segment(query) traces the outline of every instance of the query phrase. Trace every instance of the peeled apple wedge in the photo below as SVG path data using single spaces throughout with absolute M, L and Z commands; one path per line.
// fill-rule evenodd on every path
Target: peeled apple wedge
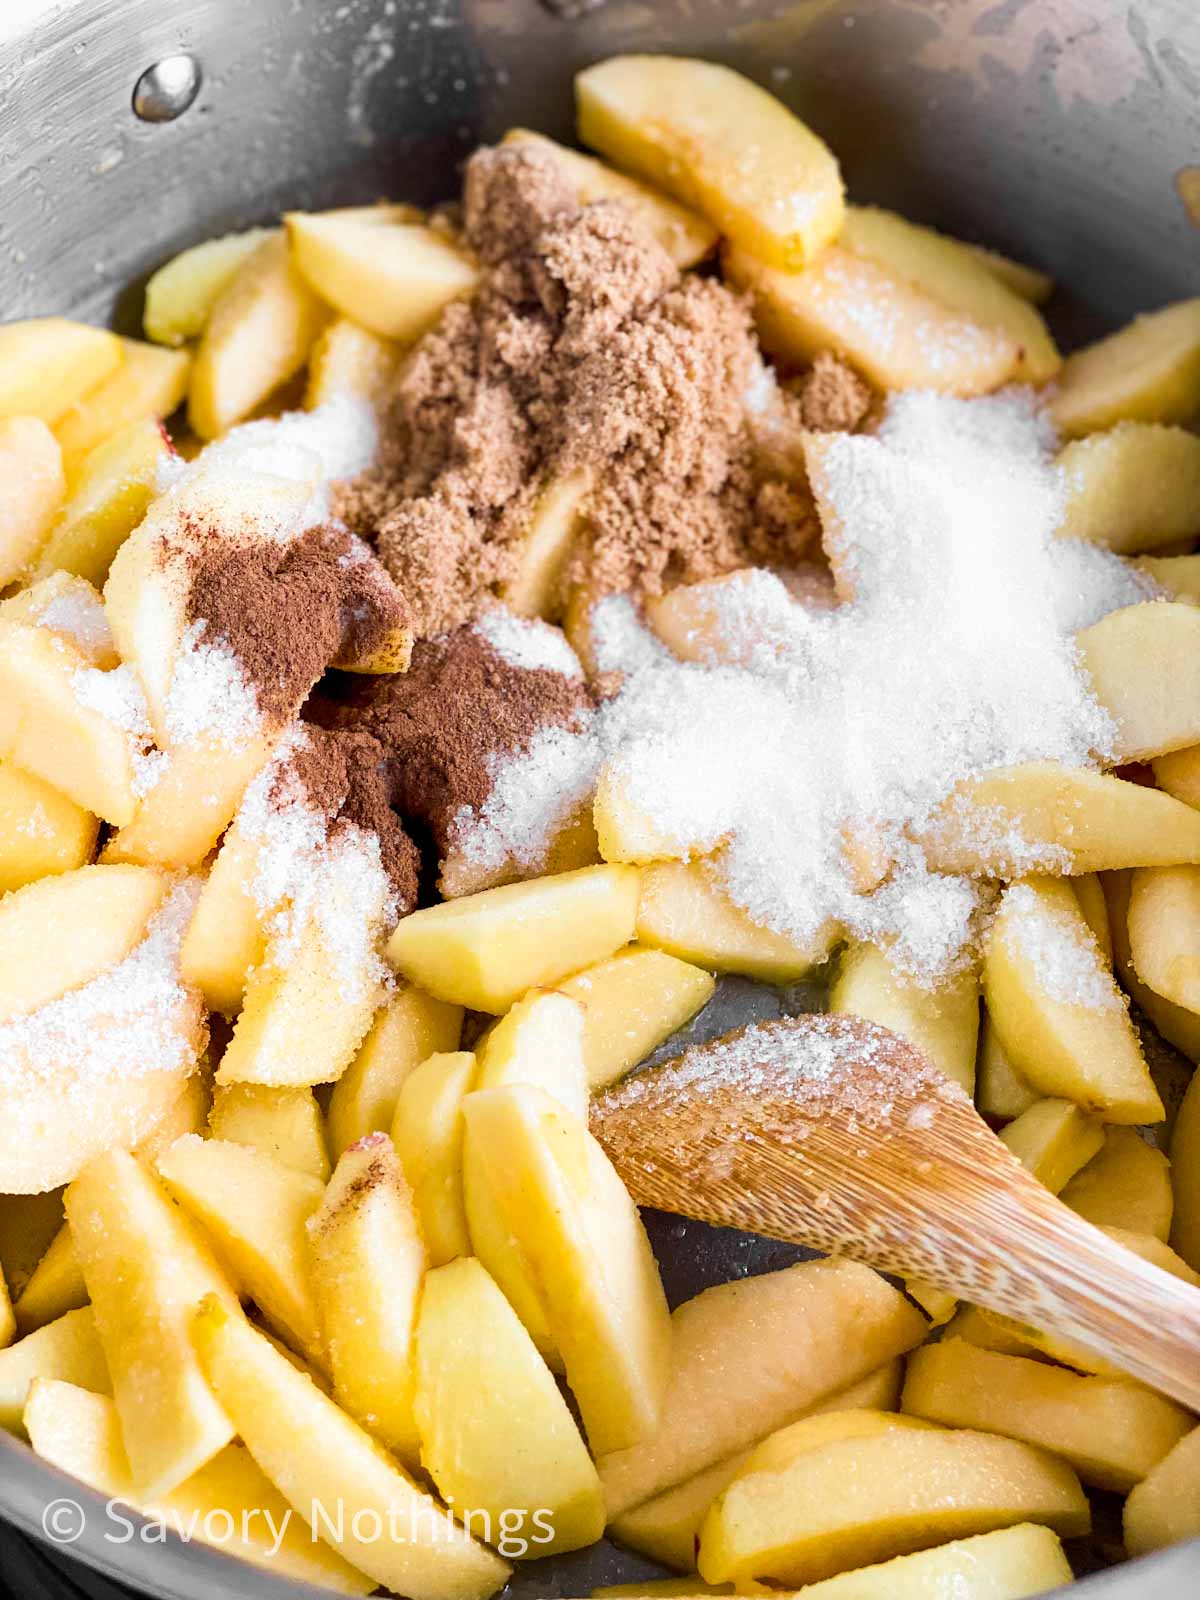
M 1116 1127 L 1107 1129 L 1103 1147 L 1060 1192 L 1063 1202 L 1098 1227 L 1118 1227 L 1150 1235 L 1164 1242 L 1170 1237 L 1173 1206 L 1170 1164 L 1167 1157 L 1148 1143 L 1132 1128 Z
M 269 237 L 272 230 L 252 229 L 243 233 L 207 240 L 176 255 L 154 273 L 146 284 L 143 326 L 146 337 L 159 344 L 178 346 L 201 335 L 215 303 L 245 260 Z
M 1114 758 L 1118 762 L 1144 761 L 1200 743 L 1200 607 L 1180 602 L 1157 601 L 1121 608 L 1077 635 L 1076 644 L 1095 697 L 1113 718 L 1118 732 Z
M 109 1367 L 137 1495 L 148 1499 L 171 1491 L 231 1441 L 235 1429 L 214 1396 L 197 1359 L 190 1333 L 192 1311 L 206 1294 L 238 1312 L 233 1288 L 200 1231 L 137 1158 L 115 1149 L 93 1162 L 66 1190 L 66 1212 Z
M 0 619 L 34 625 L 58 637 L 83 656 L 87 664 L 106 672 L 120 665 L 102 598 L 93 585 L 76 575 L 59 571 L 30 582 L 29 587 L 16 591 L 0 602 Z
M 1165 1000 L 1194 1012 L 1200 1011 L 1200 867 L 1181 866 L 1137 869 L 1129 878 L 1128 933 L 1131 958 L 1139 978 Z
M 432 1055 L 407 1077 L 399 1092 L 391 1136 L 413 1198 L 431 1264 L 436 1266 L 471 1252 L 463 1194 L 463 1102 L 476 1078 L 476 1060 L 472 1051 Z
M 1131 867 L 1200 862 L 1200 816 L 1191 808 L 1151 788 L 1084 768 L 1071 768 L 1047 761 L 1002 768 L 965 783 L 940 807 L 921 837 L 931 869 L 1013 879 L 1030 870 L 1033 861 L 1045 869 L 1075 874 Z M 1021 849 L 1013 850 L 1013 838 L 1021 841 Z
M 59 513 L 37 555 L 36 574 L 44 577 L 61 570 L 75 574 L 98 586 L 103 584 L 118 548 L 141 520 L 157 490 L 156 477 L 159 464 L 172 453 L 170 445 L 155 415 L 138 417 L 115 430 L 82 458 L 76 467 L 70 496 Z
M 348 318 L 343 317 L 331 323 L 318 338 L 309 358 L 309 372 L 305 398 L 305 409 L 315 409 L 330 400 L 347 394 L 375 403 L 386 391 L 397 371 L 402 353 L 399 345 L 374 333 Z
M 641 1444 L 605 1455 L 598 1461 L 610 1520 L 758 1442 L 762 1437 L 806 1414 L 825 1397 L 859 1383 L 880 1366 L 922 1342 L 928 1329 L 920 1311 L 873 1270 L 846 1260 L 817 1260 L 711 1288 L 677 1308 L 672 1317 L 671 1373 L 657 1430 Z M 737 1407 L 725 1403 L 736 1385 Z
M 326 1337 L 330 1370 L 338 1403 L 412 1468 L 418 1464 L 420 1443 L 414 1411 L 417 1313 L 428 1260 L 413 1196 L 391 1143 L 385 1134 L 370 1134 L 344 1152 L 319 1208 L 308 1221 L 312 1279 Z
M 98 819 L 40 778 L 5 761 L 0 761 L 0 894 L 6 894 L 42 878 L 71 871 L 87 864 L 94 853 L 98 831 Z
M 1123 1520 L 1124 1538 L 1127 1554 L 1132 1558 L 1200 1535 L 1200 1427 L 1193 1427 L 1135 1488 L 1126 1501 Z
M 1200 556 L 1192 555 L 1141 556 L 1134 563 L 1137 568 L 1151 577 L 1165 590 L 1168 598 L 1200 602 Z
M 14 416 L 0 419 L 0 589 L 19 577 L 38 551 L 64 498 L 66 488 L 61 448 L 47 424 L 37 416 Z
M 985 952 L 984 988 L 989 1014 L 1005 1053 L 1023 1078 L 1046 1094 L 1068 1099 L 1109 1122 L 1134 1123 L 1160 1120 L 1164 1113 L 1123 999 L 1093 940 L 1069 885 L 1062 880 L 1035 878 L 1010 886 L 1002 896 Z
M 1074 1175 L 1092 1159 L 1105 1144 L 1104 1126 L 1069 1100 L 1046 1098 L 1037 1101 L 1008 1125 L 1000 1134 L 1001 1140 L 1035 1178 L 1053 1193 L 1058 1194 Z
M 1177 1116 L 1171 1144 L 1171 1169 L 1174 1205 L 1170 1241 L 1172 1247 L 1193 1270 L 1200 1271 L 1200 1074 L 1194 1074 Z
M 73 1310 L 0 1351 L 0 1427 L 17 1434 L 24 1433 L 22 1417 L 31 1385 L 38 1379 L 59 1379 L 100 1394 L 112 1395 L 112 1384 L 107 1362 L 97 1333 L 92 1308 L 86 1307 Z
M 383 1587 L 416 1600 L 484 1600 L 506 1584 L 508 1565 L 461 1529 L 431 1497 L 418 1488 L 369 1435 L 329 1399 L 235 1309 L 212 1297 L 205 1300 L 193 1324 L 201 1363 L 251 1455 L 299 1515 L 345 1558 Z
M 171 415 L 181 403 L 187 390 L 191 356 L 184 350 L 168 350 L 137 340 L 123 339 L 124 361 L 111 375 L 75 402 L 54 426 L 69 477 L 72 481 L 90 453 L 116 434 L 143 420 L 158 421 Z
M 602 1536 L 605 1521 L 600 1482 L 579 1430 L 551 1373 L 507 1300 L 478 1261 L 469 1257 L 432 1270 L 424 1282 L 416 1342 L 416 1418 L 421 1435 L 421 1462 L 446 1502 L 470 1511 L 469 1526 L 482 1511 L 511 1540 L 525 1540 L 529 1556 L 548 1555 L 586 1547 Z
M 585 521 L 586 505 L 592 489 L 591 472 L 582 469 L 547 483 L 535 505 L 521 542 L 516 574 L 500 591 L 501 598 L 516 614 L 556 621 L 562 614 L 565 602 L 564 587 L 566 572 Z
M 710 863 L 703 860 L 691 862 L 659 862 L 642 869 L 636 931 L 638 943 L 715 972 L 735 972 L 783 985 L 804 976 L 827 956 L 836 936 L 834 930 L 807 947 L 753 922 L 746 911 L 734 904 L 720 887 Z
M 330 1168 L 320 1109 L 310 1088 L 277 1088 L 254 1084 L 237 1084 L 216 1087 L 207 1128 L 213 1139 L 243 1145 L 324 1183 L 329 1178 Z
M 24 1420 L 36 1453 L 106 1497 L 138 1510 L 145 1517 L 280 1575 L 323 1586 L 336 1593 L 365 1595 L 372 1584 L 289 1516 L 289 1508 L 241 1444 L 231 1444 L 177 1488 L 150 1505 L 136 1502 L 117 1409 L 110 1399 L 57 1379 L 38 1379 L 31 1387 Z
M 172 1195 L 198 1222 L 230 1268 L 239 1287 L 252 1298 L 282 1339 L 316 1366 L 324 1365 L 325 1350 L 320 1315 L 310 1279 L 306 1223 L 323 1200 L 323 1182 L 250 1147 L 224 1140 L 186 1135 L 159 1156 L 156 1169 Z
M 1124 420 L 1166 424 L 1187 423 L 1200 411 L 1200 299 L 1191 299 L 1137 318 L 1122 330 L 1067 357 L 1049 408 L 1050 418 L 1061 435 L 1072 438 L 1110 427 Z
M 459 1046 L 463 1016 L 462 1007 L 434 999 L 415 986 L 400 983 L 377 1014 L 368 1033 L 351 1064 L 333 1087 L 327 1111 L 327 1130 L 331 1154 L 335 1160 L 352 1144 L 372 1132 L 391 1132 L 399 1091 L 410 1072 L 432 1054 L 452 1052 Z
M 472 292 L 479 277 L 472 258 L 422 223 L 389 223 L 362 219 L 358 215 L 335 211 L 322 214 L 290 212 L 285 217 L 292 261 L 311 287 L 343 316 L 348 316 L 381 337 L 410 342 L 426 331 L 449 301 Z
M 475 1092 L 464 1101 L 468 1162 L 481 1163 L 497 1207 L 517 1248 L 542 1288 L 549 1324 L 594 1453 L 626 1448 L 654 1433 L 668 1379 L 672 1327 L 656 1264 L 636 1208 L 604 1152 L 580 1120 L 572 1117 L 550 1095 L 530 1085 Z
M 985 1015 L 981 1030 L 976 1076 L 976 1104 L 982 1115 L 1002 1121 L 1013 1121 L 1043 1097 L 1016 1072 L 1000 1044 L 990 1018 Z
M 1015 378 L 1038 385 L 1055 376 L 1063 363 L 1043 319 L 1029 301 L 1010 290 L 970 247 L 881 208 L 850 206 L 837 241 L 840 247 L 881 265 L 981 327 L 999 329 L 1011 339 L 1018 350 Z
M 1121 554 L 1134 555 L 1161 549 L 1200 533 L 1200 515 L 1196 508 L 1200 490 L 1200 439 L 1182 428 L 1142 422 L 1124 422 L 1108 431 L 1071 442 L 1060 452 L 1056 463 L 1066 490 L 1066 507 L 1058 536 L 1098 543 Z
M 969 1094 L 973 1093 L 979 1024 L 979 982 L 973 971 L 958 975 L 932 990 L 904 977 L 881 948 L 861 942 L 843 951 L 837 977 L 830 991 L 829 1010 L 874 1021 L 907 1039 Z
M 596 1092 L 623 1076 L 705 1007 L 715 988 L 715 979 L 701 968 L 662 951 L 634 946 L 559 983 L 558 990 L 583 1004 L 583 1053 L 589 1087 Z
M 988 271 L 1014 293 L 1036 306 L 1044 305 L 1053 295 L 1055 284 L 1051 275 L 985 246 L 969 244 L 968 248 Z
M 1111 964 L 1113 959 L 1113 943 L 1103 886 L 1097 873 L 1088 873 L 1072 877 L 1071 882 L 1085 920 L 1105 961 Z
M 838 1572 L 957 1539 L 1031 1521 L 1044 1524 L 1062 1537 L 1086 1533 L 1091 1520 L 1087 1503 L 1073 1469 L 1046 1452 L 1017 1441 L 972 1431 L 890 1426 L 861 1436 L 836 1439 L 801 1453 L 787 1466 L 737 1477 L 709 1513 L 702 1531 L 698 1568 L 707 1581 L 769 1579 L 792 1587 L 835 1576 Z
M 588 1115 L 589 1087 L 583 1052 L 585 1013 L 583 1003 L 558 990 L 534 989 L 488 1030 L 477 1046 L 478 1071 L 472 1086 L 477 1089 L 498 1088 L 510 1083 L 532 1083 L 546 1090 L 575 1116 L 585 1121 Z
M 213 439 L 246 416 L 273 391 L 299 371 L 329 316 L 328 310 L 293 263 L 283 234 L 271 234 L 243 259 L 211 307 L 195 357 L 190 380 L 188 417 L 191 428 L 201 439 Z
M 887 391 L 912 387 L 971 397 L 987 393 L 1008 381 L 1020 362 L 1017 344 L 998 327 L 984 327 L 952 309 L 881 264 L 835 243 L 826 247 L 804 272 L 779 270 L 737 245 L 725 248 L 722 261 L 727 279 L 751 295 L 759 339 L 767 353 L 790 363 L 806 365 L 822 352 L 832 350 L 878 388 Z
M 727 67 L 692 59 L 656 55 L 613 57 L 576 75 L 577 126 L 581 140 L 621 167 L 662 187 L 684 204 L 695 207 L 720 231 L 773 266 L 791 270 L 806 266 L 840 229 L 845 209 L 840 170 L 830 149 L 771 94 Z
M 198 986 L 209 1009 L 232 1017 L 241 1009 L 248 973 L 262 961 L 267 943 L 264 912 L 255 899 L 254 884 L 259 868 L 259 845 L 247 836 L 235 821 L 225 833 L 199 896 L 181 948 L 181 971 L 185 980 Z
M 53 427 L 70 409 L 74 403 L 119 369 L 125 355 L 121 339 L 108 331 L 58 318 L 50 317 L 0 325 L 0 419 L 16 416 L 34 416 Z
M 1192 1062 L 1200 1061 L 1200 1016 L 1164 999 L 1140 980 L 1132 960 L 1128 928 L 1128 914 L 1133 873 L 1116 871 L 1103 874 L 1102 879 L 1114 949 L 1114 970 L 1122 986 L 1140 1009 L 1144 1011 L 1158 1033 Z
M 718 239 L 718 229 L 697 212 L 677 203 L 659 190 L 613 169 L 600 161 L 522 127 L 509 130 L 501 143 L 522 146 L 550 159 L 573 190 L 580 206 L 610 200 L 624 205 L 663 248 L 681 271 L 696 265 L 713 251 Z
M 576 970 L 608 956 L 633 938 L 641 876 L 634 867 L 606 865 L 506 885 L 417 911 L 401 920 L 387 945 L 387 957 L 401 974 L 440 999 L 494 1013 L 504 1012 L 530 987 L 547 987 Z

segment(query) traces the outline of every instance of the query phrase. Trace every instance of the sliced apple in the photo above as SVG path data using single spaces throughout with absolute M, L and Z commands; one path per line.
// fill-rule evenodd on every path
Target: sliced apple
M 1130 953 L 1138 977 L 1164 999 L 1194 1012 L 1200 1010 L 1200 867 L 1183 866 L 1138 869 L 1131 875 L 1128 910 L 1128 933 Z
M 1069 1462 L 1085 1484 L 1126 1494 L 1179 1442 L 1193 1424 L 1189 1413 L 1181 1406 L 1128 1379 L 1084 1376 L 1029 1358 L 983 1350 L 960 1339 L 946 1339 L 913 1353 L 909 1361 L 901 1406 L 906 1412 L 957 1428 L 979 1429 L 1043 1447 Z
M 72 485 L 87 458 L 108 440 L 140 421 L 156 422 L 173 414 L 186 394 L 191 363 L 191 354 L 182 350 L 168 350 L 136 340 L 123 339 L 124 360 L 110 376 L 72 404 L 54 426 Z
M 50 317 L 11 323 L 0 327 L 0 418 L 26 415 L 36 417 L 53 427 L 77 401 L 116 371 L 126 356 L 121 340 L 110 332 L 60 318 Z
M 610 1520 L 678 1483 L 746 1449 L 767 1434 L 807 1413 L 824 1397 L 847 1388 L 925 1339 L 926 1321 L 906 1298 L 871 1269 L 849 1261 L 819 1260 L 714 1287 L 674 1311 L 670 1380 L 656 1432 L 642 1444 L 604 1456 L 599 1463 Z M 735 1382 L 739 1399 L 736 1407 L 725 1403 Z
M 235 821 L 225 833 L 198 900 L 181 949 L 181 970 L 186 980 L 199 988 L 209 1009 L 232 1017 L 240 1011 L 248 975 L 264 958 L 267 940 L 264 912 L 255 899 L 253 888 L 259 865 L 259 842 L 246 836 Z
M 0 761 L 0 894 L 7 894 L 50 875 L 70 872 L 87 864 L 94 853 L 98 830 L 98 819 L 40 778 L 5 761 Z
M 1128 1556 L 1136 1557 L 1169 1545 L 1182 1543 L 1200 1534 L 1200 1427 L 1194 1427 L 1146 1476 L 1134 1489 L 1126 1501 L 1123 1520 L 1124 1541 Z
M 341 211 L 319 214 L 292 212 L 285 215 L 292 261 L 313 289 L 338 311 L 382 337 L 410 342 L 427 330 L 447 303 L 474 290 L 479 274 L 471 257 L 430 227 L 417 222 L 381 223 Z
M 575 1422 L 552 1375 L 507 1300 L 479 1262 L 469 1257 L 440 1267 L 428 1274 L 422 1295 L 416 1345 L 416 1416 L 421 1438 L 421 1461 L 446 1503 L 461 1507 L 469 1528 L 482 1513 L 512 1541 L 526 1540 L 529 1555 L 551 1555 L 592 1545 L 604 1532 L 604 1506 L 598 1475 Z
M 575 81 L 579 137 L 621 167 L 659 185 L 683 203 L 697 208 L 717 229 L 774 266 L 792 269 L 807 265 L 837 233 L 844 215 L 843 187 L 837 161 L 830 149 L 776 98 L 740 74 L 716 63 L 658 55 L 612 57 L 577 74 Z
M 2 1266 L 0 1264 L 0 1350 L 11 1344 L 17 1330 L 17 1324 L 11 1296 Z
M 1141 1010 L 1145 1012 L 1158 1033 L 1193 1063 L 1200 1061 L 1200 1016 L 1166 1000 L 1140 981 L 1132 960 L 1128 929 L 1128 910 L 1131 897 L 1132 871 L 1103 873 L 1102 878 L 1114 948 L 1113 966 L 1122 986 Z
M 41 546 L 67 491 L 60 447 L 48 425 L 37 416 L 14 416 L 0 419 L 0 589 L 20 577 Z
M 607 865 L 506 885 L 421 910 L 402 919 L 387 946 L 388 959 L 401 974 L 439 998 L 493 1013 L 504 1012 L 531 986 L 547 987 L 582 967 L 609 956 L 633 938 L 641 875 L 633 867 Z
M 1043 1093 L 1068 1099 L 1111 1122 L 1132 1123 L 1160 1120 L 1164 1114 L 1124 1002 L 1092 938 L 1068 883 L 1040 877 L 1012 885 L 1004 892 L 986 948 L 983 984 L 990 1016 L 1004 1051 L 1020 1074 Z
M 747 912 L 732 902 L 717 883 L 711 863 L 703 862 L 658 862 L 643 869 L 636 930 L 639 943 L 716 972 L 737 972 L 782 985 L 801 978 L 827 957 L 836 937 L 832 927 L 811 944 L 804 945 L 753 922 Z
M 463 1098 L 471 1091 L 476 1075 L 476 1058 L 470 1051 L 433 1055 L 410 1073 L 400 1088 L 392 1130 L 392 1139 L 407 1182 L 411 1188 L 431 1264 L 438 1265 L 471 1252 L 463 1194 Z
M 735 286 L 751 295 L 759 338 L 767 353 L 792 364 L 807 365 L 821 352 L 832 351 L 881 390 L 921 388 L 965 396 L 984 394 L 1007 382 L 1018 366 L 1020 353 L 1013 339 L 996 327 L 984 327 L 954 311 L 878 263 L 835 244 L 827 247 L 805 272 L 789 272 L 770 267 L 744 249 L 727 248 L 723 257 L 725 274 Z
M 962 872 L 1012 879 L 1034 869 L 1080 873 L 1131 867 L 1200 862 L 1200 817 L 1189 807 L 1153 789 L 1084 768 L 1065 767 L 1053 762 L 1034 762 L 996 770 L 961 785 L 920 834 L 931 867 L 937 871 Z
M 242 233 L 210 239 L 179 253 L 154 272 L 146 284 L 143 326 L 146 336 L 160 345 L 178 346 L 201 336 L 216 301 L 249 256 L 269 237 L 271 230 L 255 228 Z
M 284 235 L 272 233 L 243 258 L 211 307 L 192 368 L 188 410 L 189 425 L 203 439 L 213 439 L 249 415 L 261 402 L 302 368 L 330 313 L 292 261 Z
M 1033 1176 L 1053 1193 L 1058 1194 L 1074 1175 L 1100 1151 L 1106 1141 L 1103 1125 L 1070 1101 L 1046 1097 L 1037 1101 L 1009 1124 L 999 1137 Z
M 558 990 L 533 989 L 482 1037 L 477 1046 L 478 1069 L 473 1088 L 498 1088 L 510 1083 L 530 1083 L 542 1087 L 574 1115 L 585 1121 L 588 1115 L 589 1085 L 584 1056 L 585 1013 L 583 1003 Z
M 320 1109 L 310 1088 L 278 1088 L 254 1084 L 236 1084 L 216 1087 L 207 1129 L 215 1140 L 244 1145 L 286 1166 L 324 1183 L 331 1174 Z
M 966 245 L 877 207 L 848 207 L 838 240 L 839 246 L 880 265 L 981 327 L 998 329 L 1017 345 L 1018 357 L 1014 377 L 1039 385 L 1055 375 L 1063 363 L 1043 319 L 1025 297 L 1016 294 Z
M 38 1378 L 60 1379 L 94 1392 L 111 1395 L 112 1383 L 103 1348 L 97 1335 L 93 1311 L 88 1307 L 72 1310 L 0 1351 L 0 1427 L 18 1434 L 24 1433 L 22 1418 L 31 1384 Z
M 515 576 L 502 587 L 499 594 L 509 608 L 519 615 L 557 621 L 565 608 L 565 577 L 585 521 L 586 504 L 592 489 L 591 472 L 582 469 L 547 483 L 539 497 L 521 539 Z
M 1113 943 L 1103 886 L 1098 873 L 1087 873 L 1072 877 L 1071 882 L 1084 918 L 1104 959 L 1111 965 L 1113 958 Z
M 31 584 L 0 601 L 0 618 L 35 625 L 61 638 L 74 650 L 82 654 L 88 664 L 102 671 L 110 671 L 121 664 L 112 636 L 102 598 L 93 585 L 80 577 L 61 570 L 30 582 Z
M 1076 645 L 1095 696 L 1116 724 L 1117 736 L 1113 759 L 1119 762 L 1143 761 L 1200 743 L 1200 609 L 1192 604 L 1160 601 L 1125 607 L 1113 612 L 1077 636 Z
M 330 1400 L 235 1309 L 209 1297 L 195 1320 L 195 1339 L 204 1368 L 251 1455 L 300 1516 L 340 1554 L 383 1587 L 416 1600 L 485 1600 L 506 1584 L 509 1566 L 460 1528 L 432 1498 L 419 1489 L 363 1429 Z
M 433 1054 L 454 1052 L 459 1046 L 463 1017 L 462 1007 L 436 1000 L 411 984 L 400 984 L 377 1015 L 354 1060 L 334 1085 L 329 1102 L 327 1120 L 330 1149 L 335 1160 L 352 1144 L 372 1132 L 390 1132 L 402 1083 L 414 1068 Z
M 1071 438 L 1110 427 L 1124 420 L 1169 424 L 1190 422 L 1200 410 L 1200 299 L 1191 299 L 1135 319 L 1122 330 L 1071 355 L 1064 364 L 1050 407 L 1051 419 L 1061 435 Z
M 399 345 L 374 333 L 345 316 L 331 323 L 318 338 L 309 357 L 309 372 L 304 405 L 311 410 L 342 396 L 356 396 L 374 404 L 386 393 L 398 370 L 402 352 Z
M 714 992 L 715 980 L 702 968 L 656 949 L 631 947 L 559 983 L 559 990 L 584 1005 L 583 1052 L 589 1086 L 596 1092 L 623 1076 L 702 1010 Z
M 1200 603 L 1200 555 L 1165 555 L 1156 557 L 1150 556 L 1137 558 L 1134 564 L 1138 569 L 1148 575 L 1173 599 Z
M 1180 427 L 1125 421 L 1111 430 L 1069 443 L 1056 459 L 1066 492 L 1066 507 L 1058 535 L 1098 543 L 1127 556 L 1150 552 L 1196 536 L 1200 529 L 1196 505 L 1200 495 L 1200 439 Z
M 1052 296 L 1056 286 L 1051 275 L 983 245 L 970 244 L 966 247 L 972 252 L 985 268 L 1016 294 L 1034 305 L 1043 306 Z
M 473 1093 L 464 1101 L 468 1162 L 482 1164 L 499 1212 L 544 1295 L 548 1320 L 594 1452 L 630 1447 L 654 1432 L 668 1376 L 671 1326 L 659 1275 L 638 1212 L 603 1150 L 583 1125 L 543 1091 L 525 1084 Z
M 1164 1242 L 1170 1237 L 1173 1207 L 1170 1163 L 1165 1155 L 1144 1140 L 1134 1128 L 1114 1127 L 1107 1129 L 1103 1147 L 1060 1191 L 1063 1202 L 1098 1227 L 1118 1227 L 1152 1236 Z
M 969 1094 L 973 1093 L 979 1024 L 979 982 L 974 970 L 954 976 L 935 988 L 920 985 L 897 968 L 882 948 L 861 942 L 843 951 L 837 977 L 830 991 L 830 1010 L 874 1021 L 907 1039 Z
M 1002 1047 L 990 1018 L 985 1015 L 981 1031 L 976 1077 L 976 1104 L 982 1115 L 1001 1121 L 1013 1121 L 1042 1098 L 1038 1091 L 1025 1081 L 1012 1065 Z
M 44 576 L 60 569 L 80 576 L 97 585 L 103 585 L 117 550 L 144 515 L 157 490 L 157 471 L 172 449 L 155 416 L 141 416 L 116 429 L 86 454 L 76 468 L 71 492 L 40 549 L 36 571 Z
M 502 143 L 519 145 L 544 155 L 554 163 L 575 194 L 580 206 L 613 200 L 625 206 L 662 247 L 681 270 L 695 266 L 715 249 L 719 230 L 696 211 L 677 203 L 657 188 L 630 177 L 597 160 L 522 127 L 508 130 Z
M 1200 1073 L 1195 1073 L 1178 1112 L 1172 1138 L 1170 1155 L 1174 1205 L 1170 1241 L 1171 1245 L 1191 1268 L 1200 1272 Z

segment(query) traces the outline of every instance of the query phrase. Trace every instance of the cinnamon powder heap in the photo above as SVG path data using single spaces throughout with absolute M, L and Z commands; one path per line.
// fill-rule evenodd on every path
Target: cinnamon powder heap
M 589 536 L 573 574 L 604 592 L 634 587 L 650 593 L 754 562 L 795 562 L 818 533 L 807 489 L 774 470 L 757 446 L 746 403 L 762 363 L 746 303 L 713 278 L 680 275 L 663 250 L 619 203 L 605 202 L 580 208 L 556 166 L 540 152 L 509 146 L 479 151 L 468 164 L 464 201 L 465 235 L 486 269 L 474 299 L 453 304 L 413 350 L 390 397 L 378 463 L 339 495 L 338 513 L 375 546 L 412 606 L 418 636 L 461 625 L 510 580 L 539 494 L 549 481 L 578 468 L 590 469 L 595 488 L 588 507 Z M 840 419 L 852 412 L 844 382 L 831 395 L 826 373 L 805 400 L 780 391 L 776 401 L 796 425 L 831 405 Z

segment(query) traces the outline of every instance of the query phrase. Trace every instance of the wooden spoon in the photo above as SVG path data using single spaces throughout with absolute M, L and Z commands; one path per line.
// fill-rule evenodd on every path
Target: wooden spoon
M 1200 1292 L 1113 1242 L 1032 1178 L 977 1114 L 968 1096 L 908 1043 L 881 1027 L 845 1016 L 807 1016 L 752 1026 L 619 1084 L 594 1102 L 591 1125 L 638 1203 L 852 1257 L 883 1271 L 919 1276 L 970 1302 L 1085 1345 L 1128 1373 L 1195 1410 L 1200 1410 Z

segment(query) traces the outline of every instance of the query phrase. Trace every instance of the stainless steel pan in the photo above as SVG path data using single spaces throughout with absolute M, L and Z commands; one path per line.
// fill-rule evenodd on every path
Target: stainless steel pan
M 613 51 L 662 49 L 718 57 L 757 77 L 806 116 L 838 151 L 852 192 L 1044 266 L 1073 289 L 1058 330 L 1067 339 L 1200 289 L 1200 199 L 1200 6 L 1193 0 L 556 0 L 0 0 L 0 320 L 60 310 L 134 329 L 144 275 L 184 244 L 273 217 L 285 206 L 318 206 L 391 196 L 425 202 L 454 192 L 457 163 L 479 142 L 518 122 L 569 136 L 573 69 Z M 58 1553 L 161 1600 L 206 1600 L 223 1593 L 269 1600 L 299 1600 L 319 1592 L 274 1579 L 193 1544 L 112 1543 L 102 1504 L 6 1438 L 0 1439 L 0 1515 L 41 1542 L 46 1505 L 63 1495 L 82 1505 L 88 1527 Z M 674 1297 L 787 1259 L 780 1246 L 651 1217 L 652 1232 Z M 1200 1543 L 1088 1578 L 1079 1594 L 1114 1600 L 1189 1600 L 1200 1591 Z M 593 1585 L 651 1575 L 649 1564 L 602 1544 L 593 1553 L 525 1568 L 514 1587 L 527 1597 L 586 1594 Z M 776 1005 L 774 996 L 734 983 L 721 1001 L 723 1026 Z

